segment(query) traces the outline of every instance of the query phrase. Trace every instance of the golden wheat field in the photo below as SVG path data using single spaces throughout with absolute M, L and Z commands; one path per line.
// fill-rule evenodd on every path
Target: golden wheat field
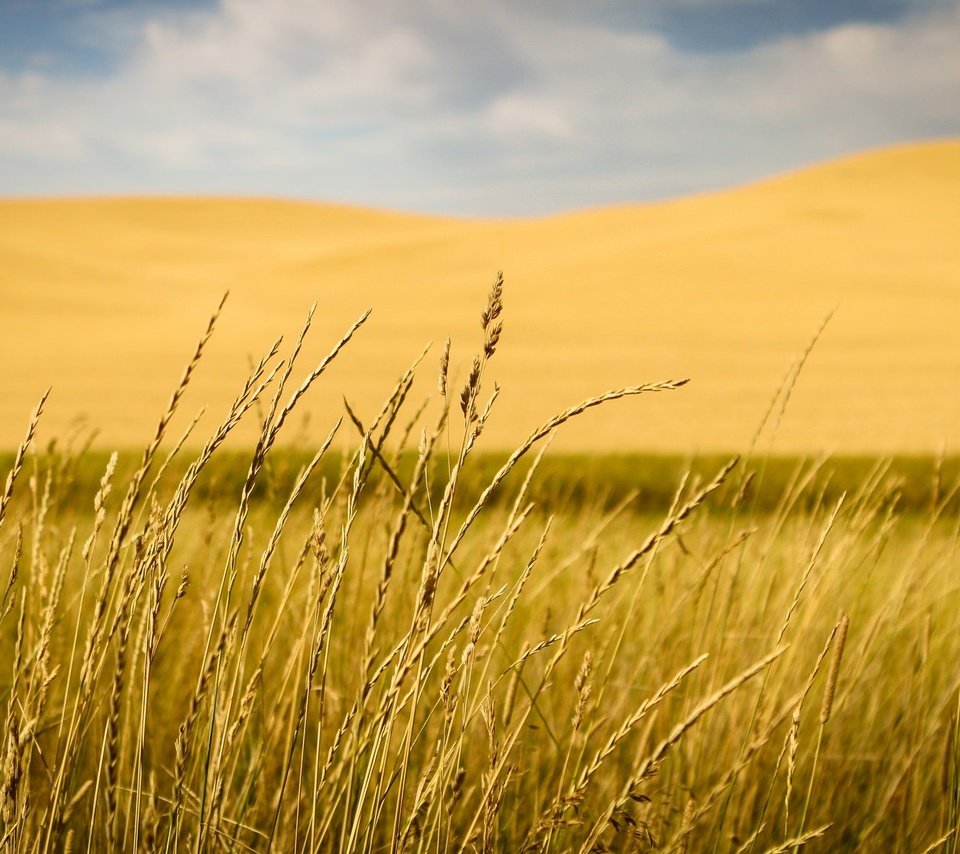
M 0 603 L 4 713 L 0 839 L 4 851 L 795 851 L 956 851 L 960 804 L 957 560 L 960 553 L 959 481 L 934 464 L 921 502 L 903 506 L 903 482 L 881 461 L 851 491 L 831 495 L 825 458 L 798 462 L 790 476 L 766 487 L 777 499 L 763 510 L 756 502 L 769 461 L 731 459 L 707 475 L 680 476 L 667 503 L 657 509 L 629 493 L 615 501 L 573 499 L 539 472 L 549 439 L 591 409 L 633 397 L 658 401 L 683 390 L 677 383 L 651 383 L 587 398 L 536 427 L 492 474 L 476 455 L 499 394 L 493 381 L 506 313 L 498 279 L 478 323 L 481 343 L 464 383 L 453 383 L 444 349 L 435 377 L 436 415 L 410 400 L 414 372 L 405 370 L 355 441 L 346 440 L 342 420 L 310 438 L 311 455 L 296 471 L 278 444 L 308 390 L 352 342 L 352 328 L 313 369 L 298 362 L 301 341 L 265 352 L 194 452 L 167 431 L 211 339 L 205 333 L 139 458 L 97 455 L 62 444 L 33 449 L 44 402 L 30 420 L 0 495 L 0 549 L 7 573 Z M 221 458 L 228 435 L 245 418 L 261 426 L 250 450 Z
M 956 341 L 960 143 L 937 143 L 869 154 L 722 194 L 664 204 L 518 222 L 452 221 L 263 200 L 0 201 L 4 315 L 0 485 L 0 852 L 276 852 L 924 852 L 960 852 L 960 469 L 949 453 L 960 414 Z
M 42 435 L 61 433 L 76 415 L 86 414 L 105 447 L 141 445 L 172 381 L 171 365 L 182 362 L 209 311 L 230 291 L 222 326 L 197 374 L 187 406 L 190 417 L 202 405 L 221 406 L 273 334 L 294 334 L 307 307 L 317 301 L 319 342 L 336 337 L 369 307 L 370 321 L 302 410 L 324 420 L 341 411 L 345 388 L 354 404 L 368 413 L 390 389 L 390 366 L 410 363 L 426 343 L 454 339 L 453 375 L 464 376 L 476 338 L 470 321 L 494 270 L 504 269 L 511 295 L 511 324 L 497 377 L 504 387 L 498 413 L 488 427 L 487 441 L 494 447 L 512 448 L 529 428 L 570 403 L 602 388 L 689 377 L 689 388 L 652 406 L 638 399 L 589 417 L 557 438 L 557 446 L 593 450 L 727 451 L 746 447 L 776 387 L 830 312 L 835 311 L 803 370 L 775 443 L 780 452 L 932 452 L 956 446 L 960 421 L 960 352 L 955 335 L 960 325 L 960 142 L 944 141 L 870 152 L 727 192 L 658 204 L 618 207 L 531 220 L 454 220 L 294 202 L 197 198 L 0 201 L 0 289 L 4 321 L 0 358 L 6 369 L 0 413 L 0 444 L 10 448 L 19 438 L 22 418 L 47 386 L 54 386 Z M 322 345 L 308 342 L 308 358 L 320 357 Z M 250 442 L 255 433 L 241 425 L 238 435 Z

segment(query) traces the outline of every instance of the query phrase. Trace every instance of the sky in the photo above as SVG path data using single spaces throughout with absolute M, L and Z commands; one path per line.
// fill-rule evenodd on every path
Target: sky
M 960 136 L 960 0 L 394 0 L 0 0 L 0 196 L 198 194 L 292 197 L 465 216 L 527 216 L 611 204 L 649 201 L 731 186 L 850 152 L 920 139 Z

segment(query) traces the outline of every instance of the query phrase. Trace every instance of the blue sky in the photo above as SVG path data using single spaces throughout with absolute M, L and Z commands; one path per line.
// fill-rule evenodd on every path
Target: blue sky
M 0 195 L 192 193 L 289 196 L 421 211 L 476 215 L 523 215 L 668 197 L 727 186 L 847 152 L 914 139 L 960 135 L 960 0 L 507 0 L 204 0 L 0 0 Z

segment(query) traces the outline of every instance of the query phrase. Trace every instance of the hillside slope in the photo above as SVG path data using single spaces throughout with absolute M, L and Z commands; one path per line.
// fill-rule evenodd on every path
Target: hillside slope
M 776 434 L 775 450 L 857 452 L 959 450 L 960 428 L 960 140 L 869 152 L 723 193 L 649 205 L 611 208 L 533 220 L 489 221 L 452 220 L 298 202 L 197 198 L 0 201 L 0 362 L 5 368 L 0 405 L 0 448 L 15 445 L 43 388 L 54 386 L 44 436 L 63 431 L 74 416 L 84 412 L 106 446 L 144 443 L 209 315 L 225 289 L 232 294 L 183 413 L 222 411 L 245 375 L 248 357 L 261 352 L 280 331 L 293 336 L 311 302 L 320 306 L 302 368 L 319 357 L 367 306 L 375 310 L 366 328 L 308 402 L 318 433 L 341 414 L 343 393 L 367 414 L 428 340 L 438 343 L 425 363 L 416 395 L 432 392 L 440 342 L 450 334 L 461 375 L 479 341 L 478 317 L 491 278 L 499 267 L 506 273 L 505 334 L 491 374 L 504 388 L 486 440 L 493 447 L 512 445 L 547 416 L 585 396 L 623 384 L 678 377 L 693 379 L 682 391 L 615 404 L 557 438 L 561 446 L 594 449 L 716 450 L 745 448 L 789 365 L 833 308 L 837 310 L 804 368 Z

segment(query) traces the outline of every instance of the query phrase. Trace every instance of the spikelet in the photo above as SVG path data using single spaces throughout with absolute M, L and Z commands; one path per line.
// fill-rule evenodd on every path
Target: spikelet
M 579 731 L 583 717 L 583 713 L 591 693 L 591 685 L 590 678 L 593 664 L 592 653 L 588 650 L 578 671 L 575 681 L 575 688 L 577 695 L 576 705 L 572 720 L 572 727 L 574 731 Z
M 3 490 L 0 494 L 0 526 L 2 526 L 8 505 L 12 497 L 14 487 L 25 460 L 27 452 L 32 442 L 49 393 L 49 388 L 42 396 L 31 416 L 25 437 L 17 449 L 12 467 L 7 476 Z
M 467 421 L 471 423 L 477 419 L 476 400 L 476 396 L 479 390 L 481 370 L 481 361 L 479 356 L 475 356 L 471 368 L 468 378 L 461 392 L 460 399 L 460 405 L 462 413 Z
M 679 854 L 687 854 L 689 849 L 690 837 L 694 824 L 694 820 L 696 808 L 696 801 L 692 798 L 687 801 L 682 818 L 680 838 L 677 850 Z
M 447 394 L 447 383 L 449 372 L 449 367 L 451 343 L 451 338 L 446 338 L 441 357 L 438 381 L 438 388 L 442 397 L 446 398 Z
M 841 618 L 838 629 L 824 693 L 819 719 L 821 724 L 825 724 L 829 721 L 833 705 L 840 667 L 841 665 L 849 622 L 848 617 L 844 614 Z
M 488 359 L 494 355 L 502 333 L 502 324 L 498 319 L 502 312 L 503 272 L 499 271 L 489 294 L 487 307 L 482 314 L 482 328 L 485 334 L 484 343 L 484 356 Z

